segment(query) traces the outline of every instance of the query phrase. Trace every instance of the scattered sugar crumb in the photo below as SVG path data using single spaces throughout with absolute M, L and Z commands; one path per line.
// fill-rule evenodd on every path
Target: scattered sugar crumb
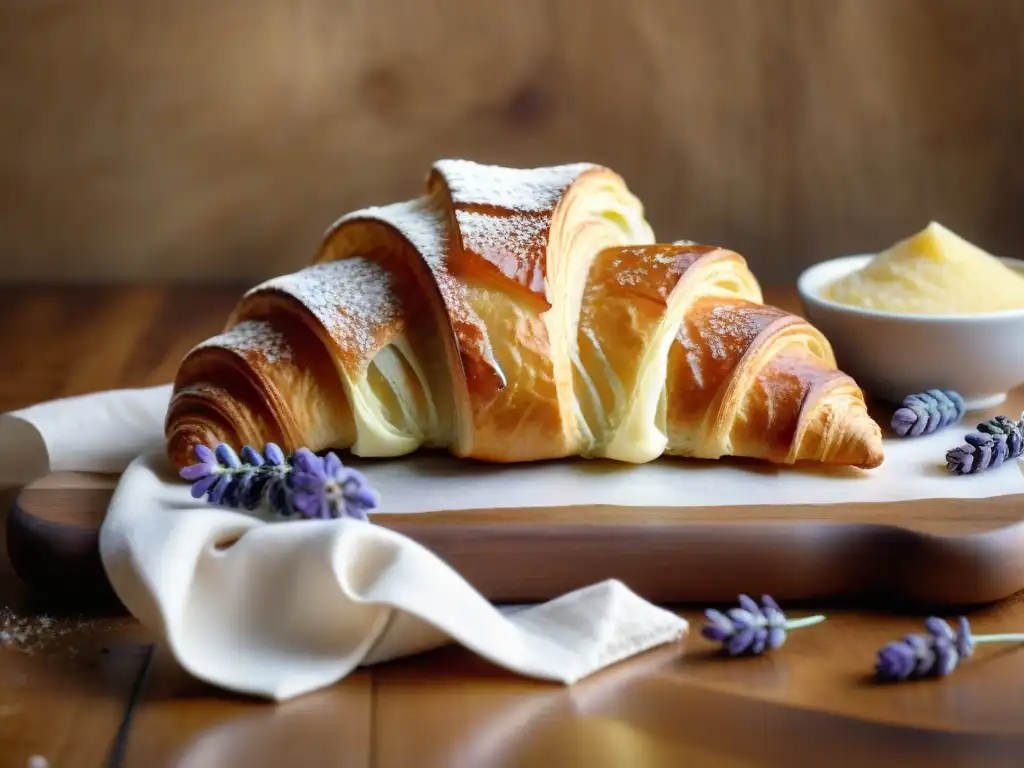
M 74 641 L 91 637 L 98 632 L 108 631 L 109 627 L 105 622 L 82 619 L 58 619 L 45 615 L 20 616 L 8 607 L 0 608 L 0 649 L 8 649 L 31 655 L 38 653 L 45 654 L 60 654 L 65 656 L 76 657 L 81 652 Z

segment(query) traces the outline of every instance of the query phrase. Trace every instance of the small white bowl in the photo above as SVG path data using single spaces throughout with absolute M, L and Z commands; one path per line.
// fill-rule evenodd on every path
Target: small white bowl
M 1009 391 L 1024 384 L 1024 309 L 979 314 L 947 315 L 903 314 L 848 306 L 822 298 L 820 292 L 825 285 L 864 266 L 872 259 L 873 255 L 855 255 L 824 261 L 805 270 L 798 278 L 797 285 L 807 319 L 829 339 L 835 352 L 839 368 L 854 378 L 868 396 L 899 403 L 907 395 L 932 388 L 951 389 L 961 394 L 969 411 L 995 408 L 1005 400 Z M 1024 271 L 1024 261 L 1002 257 L 1003 262 L 1014 269 Z

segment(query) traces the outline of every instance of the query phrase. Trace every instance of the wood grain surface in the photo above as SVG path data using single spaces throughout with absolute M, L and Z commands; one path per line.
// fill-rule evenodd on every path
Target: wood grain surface
M 875 685 L 869 677 L 877 647 L 920 627 L 924 614 L 897 610 L 891 603 L 858 612 L 836 604 L 789 606 L 792 616 L 820 607 L 830 618 L 822 625 L 792 633 L 783 649 L 758 659 L 726 660 L 693 633 L 682 645 L 667 646 L 615 666 L 567 689 L 508 675 L 455 646 L 361 671 L 329 689 L 277 706 L 224 693 L 196 681 L 178 668 L 166 648 L 127 618 L 109 618 L 84 605 L 52 604 L 25 592 L 0 550 L 0 656 L 0 767 L 24 768 L 32 756 L 46 757 L 50 766 L 265 766 L 335 764 L 381 768 L 465 766 L 788 766 L 1019 766 L 1024 742 L 1024 647 L 985 646 L 948 679 L 892 686 Z M 61 395 L 168 381 L 179 356 L 194 342 L 215 331 L 238 295 L 234 289 L 199 291 L 107 288 L 90 292 L 62 289 L 0 291 L 10 332 L 0 336 L 0 353 L 10 366 L 0 381 L 0 409 L 6 410 Z M 969 612 L 976 633 L 1024 630 L 1024 595 Z M 687 609 L 682 614 L 698 623 L 698 612 Z
M 726 506 L 704 508 L 589 506 L 492 509 L 374 516 L 373 524 L 392 529 L 426 546 L 455 569 L 484 596 L 496 602 L 515 603 L 547 600 L 608 578 L 616 578 L 647 599 L 675 604 L 725 601 L 755 585 L 782 601 L 843 600 L 862 605 L 880 598 L 925 606 L 972 606 L 1006 598 L 1024 589 L 1024 494 L 983 499 L 930 499 L 893 503 Z M 59 472 L 26 486 L 15 502 L 8 520 L 9 557 L 19 577 L 36 590 L 113 604 L 116 600 L 104 573 L 98 551 L 99 532 L 117 477 Z M 1003 413 L 1024 411 L 1024 389 L 1013 393 Z
M 801 266 L 842 253 L 876 250 L 936 219 L 997 253 L 1024 254 L 1024 222 L 1019 214 L 1024 175 L 1018 156 L 1024 128 L 1024 4 L 1007 0 L 523 0 L 505 3 L 464 0 L 242 0 L 212 3 L 205 0 L 5 0 L 0 15 L 0 280 L 252 280 L 304 266 L 326 225 L 346 211 L 418 195 L 428 164 L 442 155 L 527 166 L 581 160 L 600 162 L 619 170 L 644 201 L 660 236 L 713 242 L 742 252 L 767 281 L 791 280 Z

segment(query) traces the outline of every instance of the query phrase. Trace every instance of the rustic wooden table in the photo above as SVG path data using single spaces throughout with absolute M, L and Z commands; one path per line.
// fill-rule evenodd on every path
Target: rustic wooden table
M 89 606 L 53 606 L 26 592 L 3 559 L 0 572 L 0 766 L 23 767 L 42 757 L 52 766 L 320 766 L 589 766 L 819 766 L 1020 766 L 1024 761 L 1024 647 L 986 646 L 948 679 L 891 686 L 874 685 L 869 677 L 877 647 L 920 627 L 921 617 L 878 611 L 826 610 L 831 620 L 811 630 L 794 633 L 781 651 L 759 659 L 723 660 L 696 637 L 699 611 L 682 611 L 695 625 L 685 645 L 662 648 L 606 670 L 568 689 L 513 677 L 454 647 L 358 672 L 334 687 L 279 706 L 229 695 L 191 679 L 129 618 L 89 614 Z M 0 411 L 51 398 L 114 387 L 165 383 L 190 344 L 216 331 L 239 292 L 231 289 L 36 288 L 0 290 L 4 319 L 0 348 Z M 970 614 L 976 632 L 1024 631 L 1024 598 L 1015 598 Z M 792 295 L 773 293 L 768 299 L 795 308 Z

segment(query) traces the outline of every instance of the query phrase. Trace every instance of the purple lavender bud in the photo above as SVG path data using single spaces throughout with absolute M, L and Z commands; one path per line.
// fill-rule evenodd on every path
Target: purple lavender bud
M 265 446 L 264 455 L 266 459 L 270 464 L 278 466 L 284 465 L 286 461 L 284 454 L 280 448 L 274 443 L 269 443 Z
M 1024 448 L 1024 420 L 1014 421 L 1004 416 L 998 416 L 978 425 L 977 432 L 966 435 L 964 444 L 948 451 L 946 455 L 947 468 L 955 475 L 973 474 L 989 469 L 997 468 L 1008 460 L 1020 457 Z
M 350 480 L 345 482 L 344 494 L 346 514 L 352 518 L 367 520 L 367 513 L 379 506 L 379 499 L 378 494 L 367 486 L 355 483 Z
M 205 464 L 193 464 L 180 469 L 179 476 L 184 479 L 193 482 L 199 480 L 216 473 L 218 467 Z
M 896 681 L 934 676 L 943 677 L 953 672 L 962 659 L 968 658 L 973 652 L 974 643 L 966 618 L 960 617 L 960 631 L 956 632 L 943 620 L 937 617 L 929 617 L 925 622 L 926 634 L 911 634 L 898 641 L 887 644 L 879 651 L 876 663 L 876 676 L 881 680 Z
M 974 471 L 975 463 L 975 450 L 973 446 L 968 445 L 964 445 L 947 451 L 946 458 L 947 467 L 954 475 L 963 475 L 970 474 Z
M 221 501 L 225 506 L 234 507 L 241 506 L 242 499 L 255 476 L 254 471 L 250 470 L 233 476 L 230 483 L 227 488 Z
M 756 627 L 755 635 L 750 647 L 750 653 L 754 655 L 760 655 L 766 648 L 769 635 L 769 630 L 765 627 Z
M 328 453 L 321 466 L 323 472 L 325 501 L 333 517 L 347 516 L 356 519 L 367 520 L 367 514 L 379 505 L 379 496 L 369 487 L 364 476 L 356 470 L 344 466 L 336 454 Z
M 896 434 L 901 437 L 909 435 L 913 430 L 917 429 L 917 435 L 923 430 L 923 422 L 919 412 L 909 407 L 904 407 L 895 411 L 892 417 L 891 423 L 891 427 Z
M 725 649 L 730 656 L 736 656 L 752 650 L 757 628 L 753 626 L 745 626 L 725 642 Z
M 980 471 L 994 466 L 1001 463 L 995 437 L 990 435 L 986 435 L 979 433 L 973 433 L 965 436 L 965 442 L 975 448 L 975 463 L 976 471 Z M 1003 453 L 1005 457 L 1005 450 Z
M 747 594 L 742 594 L 737 598 L 741 608 L 753 617 L 762 618 L 764 617 L 760 606 L 751 598 Z
M 327 454 L 323 458 L 323 462 L 322 466 L 325 473 L 330 476 L 335 476 L 342 472 L 345 468 L 339 457 L 334 453 L 332 452 Z M 355 472 L 355 470 L 348 470 L 351 472 Z
M 1024 633 L 995 634 L 974 636 L 966 617 L 960 616 L 958 620 L 958 630 L 954 631 L 944 620 L 930 616 L 925 622 L 926 634 L 910 634 L 898 641 L 887 644 L 878 652 L 875 668 L 878 680 L 895 681 L 927 677 L 943 677 L 952 673 L 962 661 L 971 657 L 977 643 L 1024 643 Z
M 215 454 L 221 465 L 233 469 L 237 469 L 241 464 L 238 456 L 232 448 L 228 444 L 221 443 L 216 447 Z
M 1018 458 L 1022 453 L 1022 447 L 1024 447 L 1024 420 L 1014 421 L 1004 416 L 998 416 L 978 425 L 977 428 L 980 433 L 992 435 L 996 439 L 1002 437 L 1007 442 L 1007 458 Z
M 733 608 L 728 610 L 727 614 L 733 622 L 737 629 L 742 630 L 748 627 L 760 625 L 759 619 L 763 622 L 763 618 L 758 610 L 758 617 L 741 608 Z
M 312 452 L 305 448 L 301 448 L 294 454 L 292 462 L 297 478 L 299 474 L 306 474 L 318 477 L 324 476 L 324 463 L 322 459 Z
M 274 479 L 269 484 L 267 490 L 267 498 L 270 508 L 276 513 L 282 516 L 290 516 L 296 513 L 289 503 L 289 494 L 284 480 L 278 479 Z
M 705 616 L 709 622 L 702 627 L 701 633 L 705 638 L 714 642 L 722 642 L 733 634 L 734 630 L 732 623 L 726 615 L 715 609 L 706 609 Z
M 944 637 L 934 637 L 932 642 L 935 659 L 934 666 L 932 670 L 933 674 L 943 677 L 947 676 L 953 672 L 959 663 L 959 657 L 954 640 Z
M 230 475 L 226 474 L 222 474 L 217 477 L 216 481 L 210 489 L 208 495 L 209 502 L 216 505 L 220 504 L 226 491 L 232 479 Z
M 788 630 L 817 623 L 825 618 L 820 616 L 789 622 L 779 606 L 770 596 L 763 596 L 760 606 L 748 595 L 740 595 L 738 607 L 731 608 L 725 613 L 712 609 L 705 611 L 707 621 L 700 633 L 708 640 L 722 643 L 724 649 L 731 657 L 743 654 L 758 655 L 768 649 L 774 650 L 782 646 Z
M 902 641 L 896 641 L 887 644 L 878 652 L 875 669 L 877 678 L 886 681 L 902 681 L 908 679 L 917 665 L 917 659 L 912 646 Z
M 367 521 L 369 512 L 379 505 L 379 496 L 369 486 L 362 474 L 345 466 L 334 453 L 322 458 L 306 448 L 300 448 L 289 462 L 279 447 L 270 442 L 262 455 L 250 446 L 244 446 L 239 457 L 230 446 L 221 443 L 214 452 L 207 447 L 197 447 L 196 454 L 204 462 L 187 468 L 180 473 L 185 479 L 194 480 L 191 492 L 196 499 L 205 495 L 210 503 L 253 510 L 265 499 L 273 511 L 287 517 L 298 515 L 313 519 L 326 519 L 346 517 Z
M 293 493 L 291 497 L 291 503 L 293 508 L 304 517 L 311 519 L 322 519 L 326 517 L 326 511 L 322 494 L 315 491 L 298 490 Z
M 221 469 L 214 454 L 208 447 L 201 445 L 197 445 L 194 450 L 198 463 L 184 467 L 179 472 L 179 476 L 186 480 L 193 482 L 200 480 L 208 476 L 218 474 Z
M 951 390 L 930 389 L 924 392 L 911 395 L 904 399 L 901 406 L 892 416 L 891 427 L 897 435 L 913 437 L 931 433 L 949 426 L 962 418 L 964 411 L 964 402 L 959 394 Z
M 975 644 L 969 623 L 965 616 L 960 616 L 958 622 L 958 632 L 956 636 L 956 640 L 957 650 L 960 657 L 965 659 L 970 657 L 974 653 Z
M 218 463 L 214 452 L 206 445 L 199 444 L 195 446 L 194 451 L 195 454 L 200 463 L 210 465 L 215 465 Z
M 911 673 L 911 677 L 925 677 L 934 667 L 936 658 L 932 643 L 935 637 L 927 635 L 911 634 L 905 637 L 903 642 L 909 646 L 913 651 L 916 663 Z
M 252 474 L 252 478 L 239 492 L 238 499 L 239 504 L 244 508 L 250 511 L 255 510 L 260 504 L 267 486 L 271 479 L 270 475 L 264 473 Z
M 219 479 L 220 475 L 214 474 L 209 474 L 197 480 L 191 487 L 191 494 L 193 498 L 198 499 L 202 497 L 214 484 Z
M 770 624 L 774 624 L 781 625 L 785 623 L 785 616 L 782 610 L 776 601 L 770 595 L 763 595 L 761 599 L 765 614 Z
M 926 618 L 925 627 L 928 633 L 936 637 L 943 637 L 952 640 L 956 635 L 948 623 L 937 617 L 932 617 Z
M 260 466 L 265 463 L 263 457 L 251 445 L 244 445 L 241 454 L 241 459 L 245 464 L 253 466 Z

